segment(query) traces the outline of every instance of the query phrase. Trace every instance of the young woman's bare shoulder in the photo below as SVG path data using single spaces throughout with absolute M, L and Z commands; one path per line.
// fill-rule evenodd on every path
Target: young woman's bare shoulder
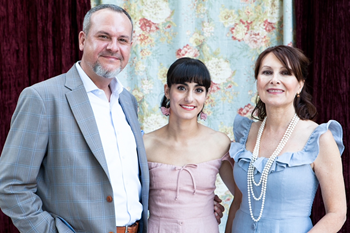
M 161 135 L 163 131 L 162 128 L 157 130 L 147 133 L 143 135 L 143 139 L 146 150 L 148 149 L 146 148 L 151 148 L 153 146 L 158 143 L 158 142 L 162 137 Z
M 206 131 L 207 132 L 205 136 L 206 138 L 205 140 L 208 146 L 209 145 L 214 149 L 215 147 L 215 151 L 217 151 L 219 156 L 223 156 L 229 149 L 229 148 L 231 141 L 229 137 L 225 134 L 221 132 L 213 130 L 213 129 L 206 127 L 207 128 Z
M 226 145 L 231 143 L 231 141 L 229 137 L 225 134 L 221 132 L 217 131 L 216 130 L 214 136 L 219 144 L 221 144 Z

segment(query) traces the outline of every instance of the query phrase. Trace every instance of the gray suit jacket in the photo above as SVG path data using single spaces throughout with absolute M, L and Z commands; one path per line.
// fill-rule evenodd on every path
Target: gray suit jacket
M 5 214 L 11 217 L 14 224 L 21 232 L 94 232 L 115 232 L 116 228 L 115 216 L 119 213 L 114 208 L 113 202 L 107 202 L 106 198 L 113 195 L 109 174 L 103 149 L 93 111 L 83 84 L 74 65 L 68 72 L 27 88 L 20 95 L 17 106 L 12 118 L 10 130 L 0 158 L 0 207 Z M 147 223 L 149 180 L 148 165 L 139 124 L 137 118 L 137 103 L 135 99 L 125 88 L 119 96 L 119 101 L 135 137 L 137 149 L 142 189 L 141 201 L 144 209 L 140 223 L 140 232 L 147 232 Z

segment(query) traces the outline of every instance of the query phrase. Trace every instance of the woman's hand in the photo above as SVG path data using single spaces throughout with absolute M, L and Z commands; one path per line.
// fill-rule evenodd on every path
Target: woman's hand
M 216 219 L 219 225 L 221 222 L 221 218 L 223 217 L 223 213 L 225 209 L 224 206 L 223 207 L 220 203 L 223 201 L 216 195 L 214 197 L 214 212 Z

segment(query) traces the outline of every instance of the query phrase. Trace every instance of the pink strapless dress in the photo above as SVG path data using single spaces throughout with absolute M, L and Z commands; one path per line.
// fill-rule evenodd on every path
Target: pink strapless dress
M 216 176 L 223 160 L 231 161 L 227 152 L 221 159 L 213 160 L 197 164 L 188 164 L 181 167 L 173 165 L 152 162 L 148 162 L 150 174 L 149 210 L 150 214 L 148 225 L 148 233 L 219 233 L 219 228 L 214 213 L 213 204 Z

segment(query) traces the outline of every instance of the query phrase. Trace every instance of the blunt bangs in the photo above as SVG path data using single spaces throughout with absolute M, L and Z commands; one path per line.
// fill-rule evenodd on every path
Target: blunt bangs
M 172 84 L 184 84 L 187 82 L 189 83 L 193 82 L 205 87 L 207 92 L 209 89 L 211 84 L 211 80 L 209 72 L 206 66 L 200 61 L 195 59 L 189 58 L 180 58 L 169 68 L 167 76 L 167 84 L 170 88 Z

